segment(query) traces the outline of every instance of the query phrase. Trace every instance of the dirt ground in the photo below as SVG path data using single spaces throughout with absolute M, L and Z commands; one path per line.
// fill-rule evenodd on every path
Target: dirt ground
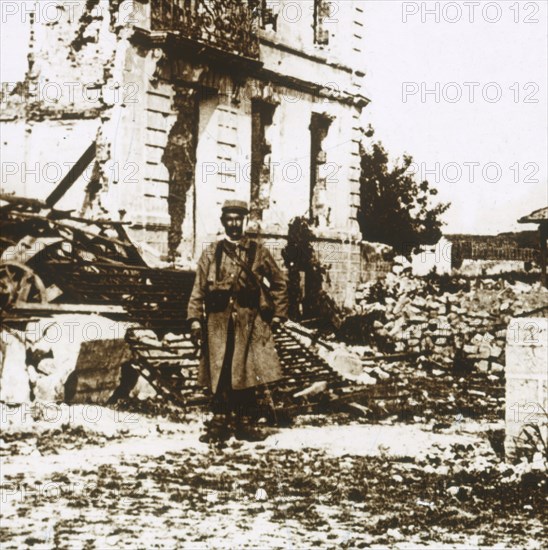
M 493 449 L 493 434 L 500 434 L 501 424 L 485 424 L 457 419 L 451 426 L 436 430 L 432 424 L 362 424 L 348 418 L 300 417 L 292 428 L 274 429 L 263 443 L 242 443 L 233 439 L 220 451 L 198 441 L 202 422 L 197 412 L 179 421 L 93 406 L 58 406 L 40 411 L 2 407 L 1 474 L 2 514 L 1 549 L 22 548 L 254 548 L 540 548 L 547 535 L 542 516 L 546 503 L 545 474 L 540 466 L 509 467 Z

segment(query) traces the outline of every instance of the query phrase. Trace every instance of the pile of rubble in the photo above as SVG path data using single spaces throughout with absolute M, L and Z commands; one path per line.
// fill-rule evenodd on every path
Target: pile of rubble
M 498 380 L 504 375 L 504 355 L 507 329 L 511 319 L 548 308 L 548 291 L 539 284 L 530 285 L 519 282 L 512 284 L 504 280 L 476 280 L 473 287 L 469 279 L 415 278 L 408 275 L 391 273 L 384 280 L 376 283 L 367 283 L 359 287 L 356 296 L 356 312 L 358 316 L 371 319 L 372 340 L 381 343 L 395 352 L 415 352 L 429 357 L 429 360 L 446 367 L 474 367 Z

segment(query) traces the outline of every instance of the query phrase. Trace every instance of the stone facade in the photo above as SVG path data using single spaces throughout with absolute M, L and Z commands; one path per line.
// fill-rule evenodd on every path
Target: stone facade
M 324 284 L 330 295 L 337 303 L 352 310 L 354 303 L 356 290 L 368 265 L 364 259 L 360 244 L 349 240 L 345 241 L 318 237 L 315 242 L 313 248 L 318 259 L 326 270 Z M 287 242 L 287 238 L 268 234 L 265 238 L 265 243 L 279 264 L 283 266 L 283 258 L 281 253 Z M 303 295 L 306 295 L 304 273 L 302 278 L 303 290 Z
M 57 205 L 85 215 L 129 221 L 131 238 L 156 249 L 164 259 L 191 267 L 205 244 L 219 234 L 219 207 L 226 198 L 244 198 L 252 203 L 252 217 L 263 233 L 283 240 L 290 220 L 296 216 L 307 216 L 314 225 L 320 247 L 339 246 L 343 261 L 329 262 L 334 293 L 344 298 L 348 281 L 357 282 L 356 273 L 349 277 L 347 255 L 357 254 L 360 237 L 356 216 L 359 199 L 359 145 L 361 137 L 361 111 L 369 102 L 363 95 L 362 43 L 365 21 L 363 3 L 356 1 L 336 3 L 336 14 L 324 0 L 261 2 L 202 0 L 163 0 L 58 2 L 43 14 L 39 8 L 9 15 L 13 55 L 3 93 L 2 135 L 5 142 L 2 191 L 44 200 L 93 140 L 97 145 L 96 160 Z

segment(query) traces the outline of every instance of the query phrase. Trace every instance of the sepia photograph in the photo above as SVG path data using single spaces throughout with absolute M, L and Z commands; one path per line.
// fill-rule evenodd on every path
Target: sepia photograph
M 548 545 L 548 0 L 0 0 L 0 550 L 266 549 L 541 550 Z

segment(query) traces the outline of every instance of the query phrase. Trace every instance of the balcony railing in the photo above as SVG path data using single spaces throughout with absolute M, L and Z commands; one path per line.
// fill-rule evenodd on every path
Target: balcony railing
M 151 29 L 157 31 L 167 31 L 178 32 L 183 37 L 215 48 L 236 55 L 254 59 L 259 59 L 259 44 L 257 34 L 255 30 L 259 17 L 257 8 L 253 8 L 258 2 L 251 0 L 152 0 Z

